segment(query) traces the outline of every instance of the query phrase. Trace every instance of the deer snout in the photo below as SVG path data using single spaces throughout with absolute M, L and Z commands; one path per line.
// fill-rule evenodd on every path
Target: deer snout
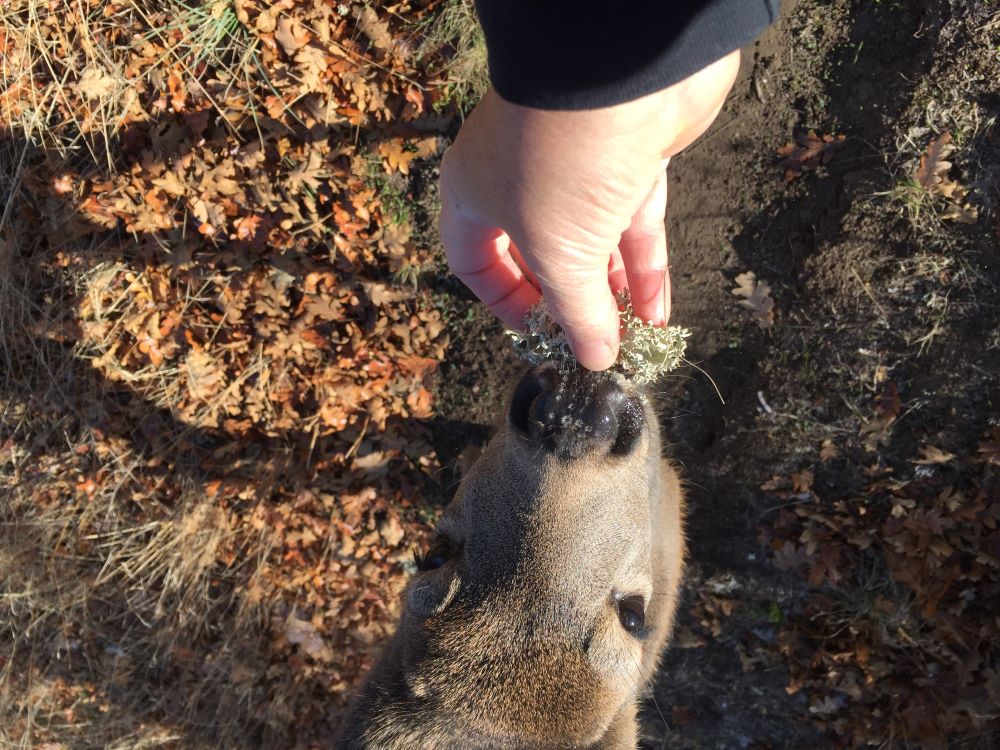
M 578 458 L 589 452 L 600 452 L 615 456 L 626 456 L 636 449 L 646 425 L 645 411 L 640 395 L 628 393 L 615 375 L 579 370 L 567 374 L 550 365 L 530 370 L 521 380 L 514 391 L 508 414 L 509 423 L 523 437 L 562 458 Z

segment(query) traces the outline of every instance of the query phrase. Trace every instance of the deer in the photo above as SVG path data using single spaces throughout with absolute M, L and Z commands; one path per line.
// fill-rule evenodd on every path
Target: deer
M 658 421 L 648 395 L 616 375 L 579 369 L 567 372 L 550 363 L 529 369 L 514 387 L 498 429 L 460 481 L 436 528 L 436 535 L 404 589 L 398 625 L 346 711 L 335 748 L 349 750 L 473 750 L 626 749 L 638 746 L 638 709 L 671 634 L 684 560 L 682 489 L 676 470 L 662 455 Z

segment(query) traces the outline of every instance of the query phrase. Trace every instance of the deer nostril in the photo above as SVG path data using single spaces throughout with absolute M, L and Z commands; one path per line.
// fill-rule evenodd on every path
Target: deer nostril
M 600 384 L 584 410 L 582 424 L 587 437 L 597 442 L 606 444 L 613 441 L 618 430 L 618 418 L 617 413 L 624 398 L 622 391 L 614 382 L 608 381 Z
M 611 455 L 622 456 L 628 455 L 638 446 L 645 421 L 645 411 L 639 399 L 633 396 L 625 399 L 618 413 L 618 428 L 610 451 Z
M 517 385 L 512 396 L 508 414 L 509 424 L 524 436 L 541 442 L 549 450 L 564 458 L 575 458 L 594 450 L 617 456 L 626 456 L 637 447 L 644 429 L 645 413 L 641 400 L 633 395 L 627 395 L 614 378 L 602 373 L 581 372 L 569 374 L 545 367 L 528 372 Z
M 545 378 L 539 372 L 529 372 L 519 382 L 513 394 L 509 410 L 509 419 L 512 425 L 523 433 L 528 434 L 533 413 L 537 411 L 536 401 L 544 394 L 548 386 Z

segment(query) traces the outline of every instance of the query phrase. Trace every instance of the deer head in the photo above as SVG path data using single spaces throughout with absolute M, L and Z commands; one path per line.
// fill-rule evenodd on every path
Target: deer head
M 344 723 L 338 748 L 501 748 L 510 749 L 581 748 L 635 748 L 637 704 L 670 634 L 682 567 L 681 493 L 675 472 L 662 458 L 656 418 L 645 397 L 611 375 L 583 371 L 567 374 L 546 366 L 527 373 L 514 390 L 502 426 L 465 477 L 439 524 L 437 539 L 418 563 L 419 571 L 408 584 L 400 626 L 355 700 Z

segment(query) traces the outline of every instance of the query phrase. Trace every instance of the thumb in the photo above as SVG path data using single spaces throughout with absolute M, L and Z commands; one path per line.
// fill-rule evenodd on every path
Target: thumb
M 575 357 L 584 368 L 597 371 L 609 368 L 617 360 L 619 345 L 619 318 L 617 305 L 609 285 L 607 261 L 585 274 L 569 280 L 565 272 L 551 284 L 541 279 L 542 294 L 548 305 L 553 317 L 567 335 Z

